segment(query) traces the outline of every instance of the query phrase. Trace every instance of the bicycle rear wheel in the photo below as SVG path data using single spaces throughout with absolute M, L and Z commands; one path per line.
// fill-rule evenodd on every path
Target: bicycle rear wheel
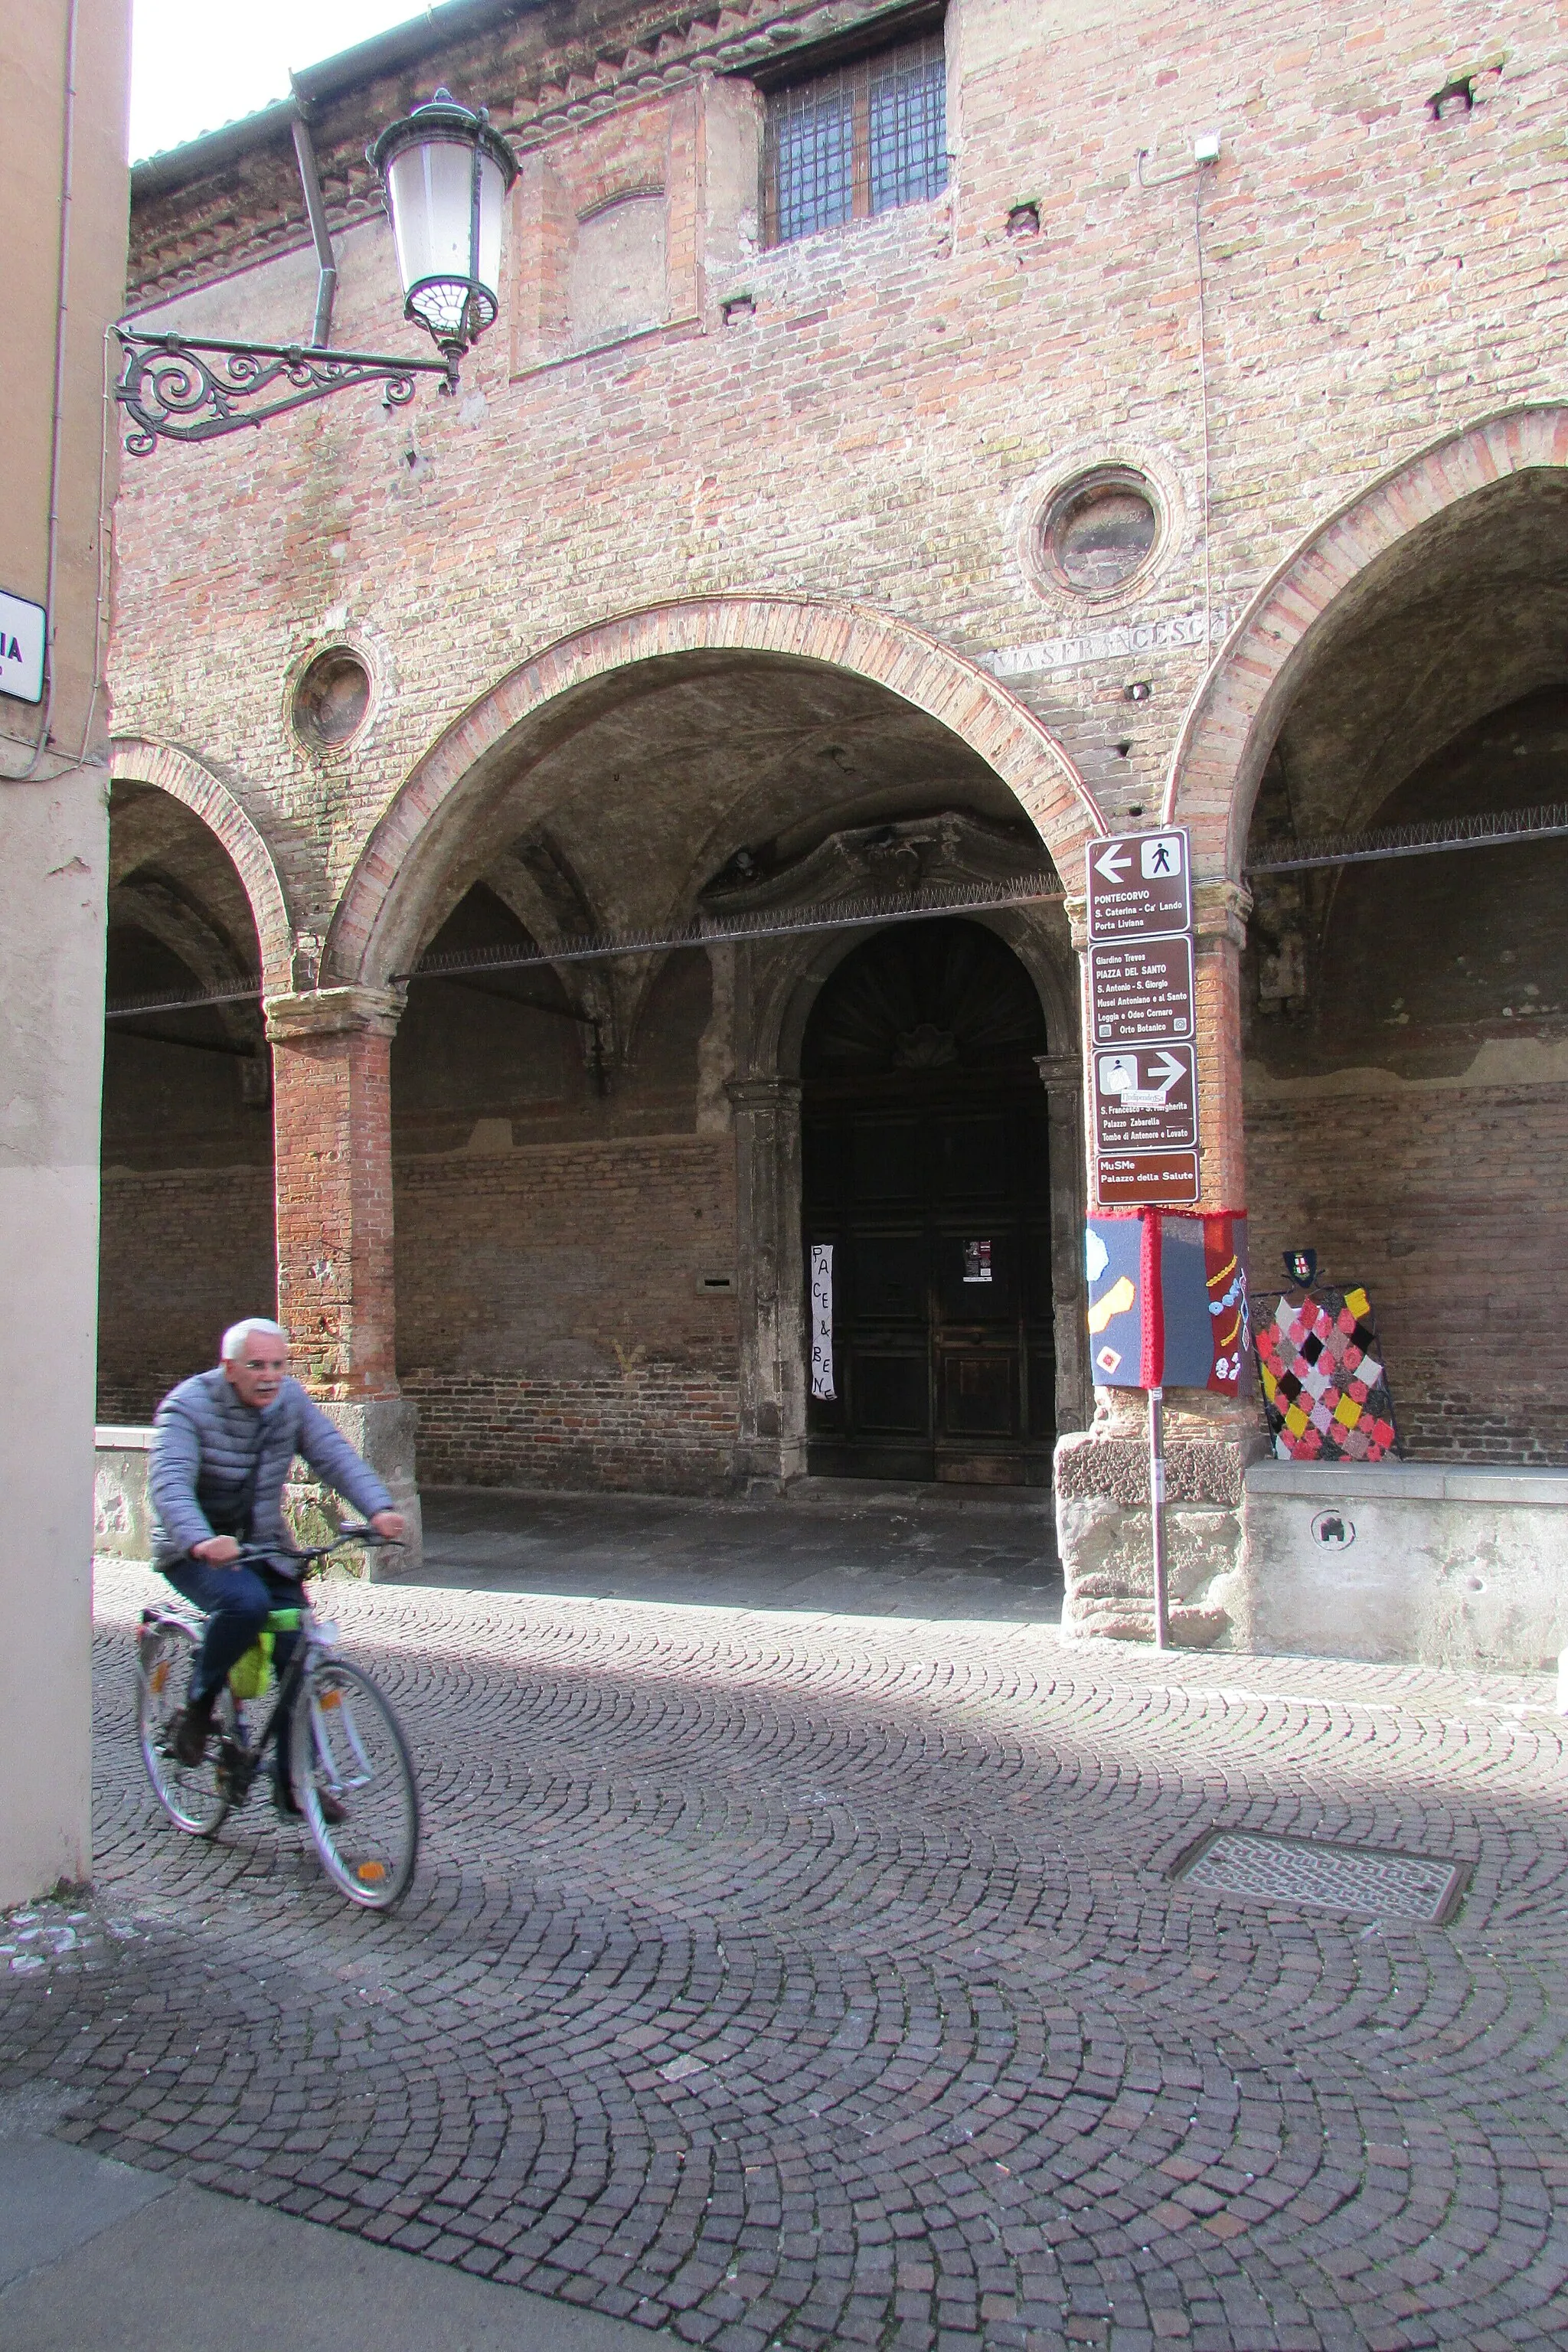
M 336 1657 L 321 1657 L 310 1668 L 294 1710 L 290 1761 L 292 1786 L 323 1867 L 346 1898 L 363 1907 L 387 1910 L 402 1898 L 414 1874 L 420 1832 L 417 1790 L 407 1747 L 392 1708 L 366 1674 Z M 344 1820 L 330 1823 L 322 1811 L 323 1796 L 344 1809 Z
M 171 1752 L 168 1736 L 184 1702 L 200 1635 L 179 1620 L 161 1617 L 143 1629 L 138 1646 L 138 1736 L 144 1766 L 160 1804 L 176 1826 L 188 1834 L 211 1838 L 226 1816 L 230 1805 L 218 1782 L 216 1766 L 223 1741 L 238 1738 L 237 1715 L 231 1694 L 225 1688 L 215 1708 L 206 1757 L 199 1767 L 182 1766 Z

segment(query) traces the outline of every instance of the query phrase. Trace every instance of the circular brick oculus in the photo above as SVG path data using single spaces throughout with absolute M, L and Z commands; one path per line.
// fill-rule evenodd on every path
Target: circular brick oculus
M 363 659 L 348 648 L 335 647 L 320 654 L 307 667 L 294 693 L 293 719 L 296 730 L 309 749 L 336 750 L 350 740 L 364 721 L 370 703 L 371 679 Z
M 1161 509 L 1152 488 L 1132 468 L 1105 467 L 1077 478 L 1061 488 L 1047 506 L 1039 526 L 1037 559 L 1053 584 L 1079 596 L 1091 599 L 1119 593 L 1152 562 L 1161 534 Z

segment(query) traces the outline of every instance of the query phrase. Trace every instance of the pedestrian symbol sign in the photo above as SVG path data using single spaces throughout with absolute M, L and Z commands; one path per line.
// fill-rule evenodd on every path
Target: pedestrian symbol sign
M 1179 932 L 1190 929 L 1192 918 L 1187 834 L 1180 828 L 1116 836 L 1090 845 L 1087 854 L 1089 924 L 1090 940 L 1110 940 Z

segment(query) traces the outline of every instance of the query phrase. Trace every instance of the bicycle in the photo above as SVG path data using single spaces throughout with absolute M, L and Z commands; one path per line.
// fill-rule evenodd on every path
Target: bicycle
M 337 1627 L 313 1614 L 301 1586 L 300 1607 L 270 1612 L 268 1632 L 298 1631 L 300 1636 L 258 1736 L 251 1739 L 234 1685 L 266 1679 L 254 1648 L 237 1664 L 215 1707 L 208 1754 L 198 1767 L 184 1767 L 173 1752 L 171 1734 L 184 1700 L 203 1626 L 174 1603 L 143 1609 L 137 1643 L 138 1734 L 142 1759 L 155 1794 L 171 1821 L 186 1834 L 210 1839 L 249 1794 L 281 1714 L 293 1702 L 288 1771 L 300 1810 L 323 1868 L 342 1894 L 361 1907 L 386 1911 L 402 1898 L 414 1876 L 420 1827 L 417 1789 L 405 1739 L 390 1706 L 367 1674 L 336 1654 Z M 379 1546 L 388 1540 L 366 1528 L 347 1528 L 329 1545 L 289 1552 L 304 1573 L 349 1544 Z M 239 1554 L 240 1562 L 263 1560 L 270 1555 L 249 1546 Z

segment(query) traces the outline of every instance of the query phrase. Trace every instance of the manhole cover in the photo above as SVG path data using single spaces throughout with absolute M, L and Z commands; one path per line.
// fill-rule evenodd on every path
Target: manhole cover
M 1221 1830 L 1209 1832 L 1175 1863 L 1170 1875 L 1187 1885 L 1276 1904 L 1325 1907 L 1385 1919 L 1443 1925 L 1457 1908 L 1471 1874 L 1471 1865 L 1432 1857 L 1258 1832 Z

